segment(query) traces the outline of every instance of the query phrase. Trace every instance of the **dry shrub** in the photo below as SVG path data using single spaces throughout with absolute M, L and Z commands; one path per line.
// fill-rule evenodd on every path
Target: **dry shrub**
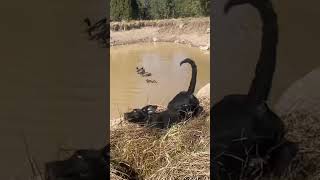
M 210 179 L 210 115 L 206 112 L 197 118 L 180 123 L 175 125 L 166 131 L 152 128 L 141 127 L 135 124 L 127 123 L 118 126 L 118 127 L 111 130 L 111 155 L 114 160 L 119 161 L 124 161 L 136 170 L 140 175 L 144 179 L 160 180 L 165 179 Z M 209 98 L 202 98 L 200 103 L 204 105 L 209 104 Z M 210 107 L 203 107 L 207 110 Z

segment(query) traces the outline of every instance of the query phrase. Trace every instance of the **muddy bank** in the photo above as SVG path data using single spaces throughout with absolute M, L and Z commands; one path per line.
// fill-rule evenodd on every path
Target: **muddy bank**
M 191 18 L 175 19 L 161 20 L 141 21 L 119 22 L 112 22 L 110 25 L 111 32 L 110 35 L 110 45 L 112 46 L 130 44 L 144 42 L 173 42 L 201 48 L 203 50 L 210 50 L 210 17 L 205 17 L 203 18 Z

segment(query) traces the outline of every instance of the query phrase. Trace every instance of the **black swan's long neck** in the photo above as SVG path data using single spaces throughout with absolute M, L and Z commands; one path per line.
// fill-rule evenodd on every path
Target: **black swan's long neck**
M 271 0 L 230 0 L 228 4 L 225 7 L 226 13 L 232 6 L 248 3 L 250 4 L 258 10 L 262 21 L 262 33 L 261 48 L 258 62 L 257 62 L 254 79 L 252 80 L 248 95 L 249 100 L 256 103 L 260 103 L 265 101 L 268 99 L 272 84 L 273 75 L 275 70 L 276 62 L 276 51 L 278 40 L 278 28 L 277 15 L 274 10 L 272 5 Z
M 187 93 L 192 94 L 194 93 L 196 84 L 197 72 L 197 67 L 194 61 L 188 58 L 184 59 L 180 64 L 181 65 L 185 63 L 189 63 L 191 65 L 192 69 L 192 75 L 191 79 Z
M 253 79 L 248 93 L 248 97 L 254 102 L 259 103 L 268 99 L 272 85 L 273 75 L 275 71 L 276 61 L 276 54 L 278 39 L 278 29 L 277 16 L 272 7 L 271 1 L 270 3 L 269 1 L 264 4 L 258 7 L 263 24 L 262 31 L 262 36 L 260 57 L 256 66 L 255 75 L 254 79 Z

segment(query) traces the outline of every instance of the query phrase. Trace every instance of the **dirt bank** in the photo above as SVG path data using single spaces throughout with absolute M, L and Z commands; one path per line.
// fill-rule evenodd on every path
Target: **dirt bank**
M 192 46 L 198 47 L 204 50 L 210 50 L 210 17 L 205 17 L 203 18 L 189 18 L 177 19 L 159 20 L 141 21 L 119 22 L 112 22 L 110 25 L 111 30 L 110 37 L 110 45 L 113 46 L 120 45 L 137 43 L 142 42 L 173 42 L 177 43 L 186 44 Z

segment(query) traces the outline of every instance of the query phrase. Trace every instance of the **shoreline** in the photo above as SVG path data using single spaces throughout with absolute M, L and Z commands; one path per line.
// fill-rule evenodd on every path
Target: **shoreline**
M 191 47 L 197 47 L 205 51 L 210 51 L 210 19 L 206 17 L 200 18 L 194 18 L 172 19 L 163 20 L 155 21 L 141 21 L 121 22 L 123 24 L 119 25 L 120 22 L 116 22 L 111 23 L 110 42 L 110 47 L 114 46 L 134 44 L 139 43 L 162 42 L 167 42 L 180 44 L 187 45 Z

